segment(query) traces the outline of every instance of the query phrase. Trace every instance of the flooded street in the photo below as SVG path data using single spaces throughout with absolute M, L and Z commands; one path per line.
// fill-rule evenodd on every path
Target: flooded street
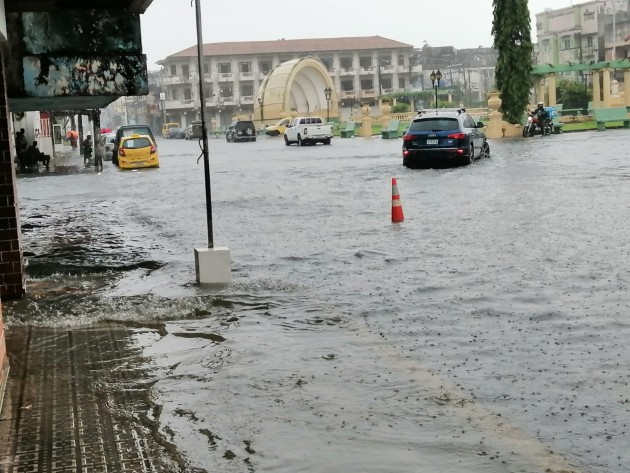
M 105 170 L 20 177 L 18 184 L 24 251 L 28 261 L 27 299 L 3 305 L 9 336 L 31 328 L 71 330 L 114 324 L 125 329 L 119 340 L 133 356 L 95 374 L 94 385 L 105 395 L 121 389 L 110 377 L 129 362 L 143 374 L 127 380 L 126 391 L 141 392 L 147 403 L 111 405 L 136 420 L 148 403 L 153 407 L 156 436 L 172 448 L 183 471 L 210 472 L 523 472 L 630 472 L 630 360 L 629 271 L 630 167 L 627 157 L 627 129 L 491 142 L 492 159 L 451 170 L 410 170 L 402 167 L 401 140 L 335 139 L 331 146 L 286 147 L 280 139 L 261 137 L 257 143 L 227 143 L 219 138 L 210 140 L 215 245 L 231 248 L 233 283 L 220 290 L 196 286 L 193 248 L 207 245 L 203 167 L 197 142 L 168 140 L 159 141 L 160 169 L 123 173 L 106 161 Z M 396 226 L 390 222 L 391 178 L 396 176 L 406 221 Z

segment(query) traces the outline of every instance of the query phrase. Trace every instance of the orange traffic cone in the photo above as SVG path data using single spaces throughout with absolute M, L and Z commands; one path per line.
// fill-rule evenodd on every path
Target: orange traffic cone
M 399 223 L 404 221 L 404 216 L 397 185 L 397 181 L 396 178 L 392 178 L 392 223 Z

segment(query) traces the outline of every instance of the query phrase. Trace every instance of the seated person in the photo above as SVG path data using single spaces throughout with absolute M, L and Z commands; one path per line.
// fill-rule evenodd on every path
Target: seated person
M 25 156 L 25 163 L 27 167 L 32 167 L 37 168 L 40 161 L 45 165 L 47 171 L 49 168 L 50 156 L 44 153 L 39 150 L 38 145 L 36 141 L 32 142 L 34 143 L 21 155 Z

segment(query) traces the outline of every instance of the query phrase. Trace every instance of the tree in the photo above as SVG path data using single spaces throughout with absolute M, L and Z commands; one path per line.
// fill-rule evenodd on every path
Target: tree
M 494 48 L 499 52 L 495 71 L 497 88 L 500 92 L 502 100 L 501 111 L 504 115 L 504 119 L 511 123 L 520 123 L 522 119 L 524 110 L 529 100 L 530 91 L 532 84 L 532 60 L 533 46 L 531 41 L 530 20 L 530 14 L 527 0 L 493 0 L 494 14 L 492 33 L 494 37 Z
M 564 108 L 571 109 L 583 108 L 586 109 L 591 96 L 591 94 L 585 84 L 570 80 L 560 80 L 557 87 L 557 95 L 559 99 L 559 103 L 563 104 Z

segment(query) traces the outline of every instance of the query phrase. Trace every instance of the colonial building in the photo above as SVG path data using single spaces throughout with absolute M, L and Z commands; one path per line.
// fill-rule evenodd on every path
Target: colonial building
M 276 66 L 289 60 L 312 55 L 321 61 L 330 75 L 339 101 L 338 107 L 350 109 L 355 105 L 367 103 L 374 106 L 382 94 L 412 90 L 411 78 L 419 72 L 413 60 L 414 46 L 378 36 L 364 37 L 331 38 L 219 43 L 205 44 L 203 48 L 203 71 L 204 95 L 209 119 L 219 128 L 224 128 L 235 114 L 248 116 L 253 113 L 257 92 L 264 79 Z M 163 94 L 161 102 L 166 121 L 180 123 L 182 127 L 199 117 L 200 103 L 198 88 L 197 46 L 173 54 L 158 62 L 162 66 L 161 87 Z M 302 114 L 313 110 L 300 110 Z
M 546 64 L 588 63 L 628 57 L 630 42 L 628 23 L 629 0 L 595 0 L 554 10 L 548 9 L 543 12 L 536 14 L 536 30 L 538 45 L 537 64 Z

